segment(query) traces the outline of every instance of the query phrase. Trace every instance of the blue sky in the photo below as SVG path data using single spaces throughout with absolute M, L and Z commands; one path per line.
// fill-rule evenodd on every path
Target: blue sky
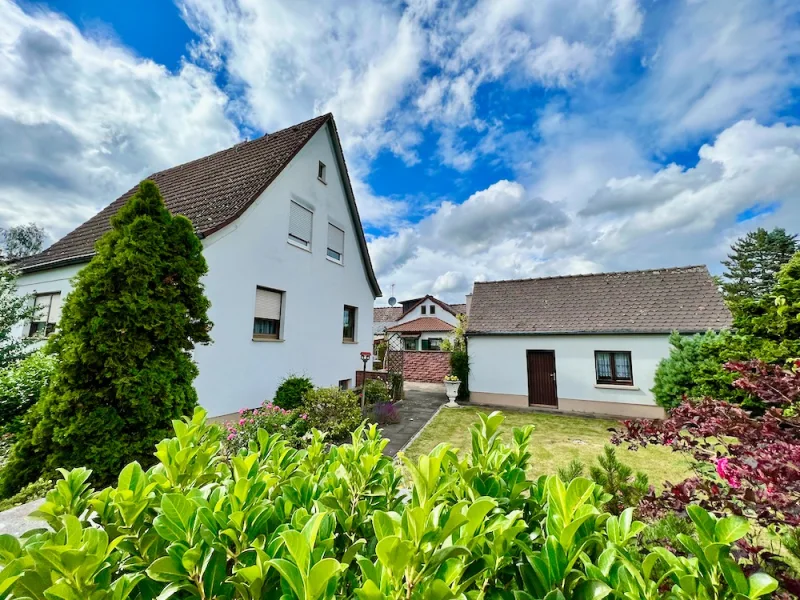
M 144 0 L 135 3 L 80 0 L 18 3 L 0 0 L 0 227 L 36 220 L 56 239 L 150 173 L 331 110 L 335 114 L 381 286 L 401 297 L 432 293 L 452 302 L 462 301 L 474 281 L 706 263 L 715 273 L 732 240 L 751 228 L 780 226 L 800 232 L 800 131 L 797 92 L 800 75 L 800 5 L 790 0 L 497 0 L 337 0 Z

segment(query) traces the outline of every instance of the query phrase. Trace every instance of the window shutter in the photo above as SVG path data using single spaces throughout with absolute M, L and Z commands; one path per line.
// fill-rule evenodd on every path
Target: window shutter
M 328 226 L 328 248 L 342 256 L 344 252 L 344 231 L 329 223 Z
M 61 294 L 57 293 L 52 296 L 52 300 L 48 322 L 56 325 L 59 323 L 61 315 Z
M 32 320 L 35 322 L 43 321 L 47 321 L 48 317 L 51 296 L 49 295 L 35 296 L 34 304 L 35 312 Z
M 260 288 L 257 288 L 256 292 L 255 313 L 255 318 L 276 320 L 280 320 L 281 316 L 281 301 L 282 293 Z
M 290 214 L 289 235 L 310 245 L 312 231 L 313 213 L 309 210 L 295 202 L 291 200 L 290 205 Z

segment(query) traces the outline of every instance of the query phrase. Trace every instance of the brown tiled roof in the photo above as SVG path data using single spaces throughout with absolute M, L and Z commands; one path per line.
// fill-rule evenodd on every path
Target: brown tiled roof
M 448 305 L 454 310 L 456 314 L 466 314 L 466 306 L 465 302 L 460 304 L 452 304 Z
M 280 173 L 319 129 L 329 122 L 332 127 L 332 135 L 345 181 L 345 187 L 354 215 L 354 219 L 361 249 L 373 289 L 380 295 L 380 291 L 374 275 L 340 147 L 332 114 L 327 114 L 250 141 L 244 142 L 206 157 L 158 172 L 148 177 L 158 185 L 167 207 L 172 213 L 186 216 L 191 220 L 199 236 L 204 237 L 224 227 L 240 216 Z M 65 264 L 88 261 L 94 251 L 94 243 L 110 229 L 110 219 L 138 189 L 138 184 L 94 216 L 41 253 L 22 260 L 17 265 L 23 272 L 50 268 Z
M 433 331 L 452 331 L 455 327 L 435 317 L 421 317 L 386 329 L 390 332 L 411 333 Z
M 457 313 L 453 306 L 446 303 L 430 295 L 425 295 L 427 296 L 412 300 L 407 300 L 400 303 L 403 305 L 408 305 L 407 310 L 403 311 L 399 319 L 410 313 L 418 306 L 427 300 L 429 300 L 438 305 L 443 309 L 449 312 L 455 316 Z M 409 302 L 413 302 L 413 304 L 408 304 Z
M 373 322 L 393 322 L 399 320 L 403 311 L 401 306 L 396 306 L 392 307 L 378 307 L 373 309 Z
M 533 279 L 475 283 L 468 329 L 469 334 L 505 333 L 510 334 L 535 333 L 666 333 L 676 330 L 687 333 L 730 327 L 733 319 L 705 266 L 688 267 Z

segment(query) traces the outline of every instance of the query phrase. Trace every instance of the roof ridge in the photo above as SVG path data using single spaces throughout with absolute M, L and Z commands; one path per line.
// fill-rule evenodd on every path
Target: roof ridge
M 332 113 L 329 112 L 281 129 L 271 133 L 266 133 L 253 139 L 246 139 L 207 155 L 181 163 L 152 173 L 143 179 L 151 179 L 157 175 L 182 169 L 192 164 L 207 161 L 219 155 L 247 145 L 251 145 L 263 140 L 264 138 L 274 136 L 284 132 L 291 131 L 296 132 L 301 127 L 317 120 L 325 120 L 332 117 Z M 138 188 L 139 183 L 134 187 Z
M 566 275 L 561 275 L 538 277 L 484 281 L 475 281 L 473 285 L 485 284 L 510 283 L 532 281 L 539 281 L 557 279 L 564 279 L 596 277 L 612 275 L 617 275 L 641 273 L 661 271 L 684 271 L 702 268 L 708 272 L 708 267 L 704 264 L 682 266 L 642 269 L 623 271 L 614 271 L 594 273 L 582 273 Z

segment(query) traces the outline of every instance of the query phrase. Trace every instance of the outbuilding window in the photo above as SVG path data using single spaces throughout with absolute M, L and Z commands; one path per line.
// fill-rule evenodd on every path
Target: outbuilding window
M 633 385 L 632 364 L 631 355 L 631 351 L 595 351 L 596 375 L 597 384 Z

